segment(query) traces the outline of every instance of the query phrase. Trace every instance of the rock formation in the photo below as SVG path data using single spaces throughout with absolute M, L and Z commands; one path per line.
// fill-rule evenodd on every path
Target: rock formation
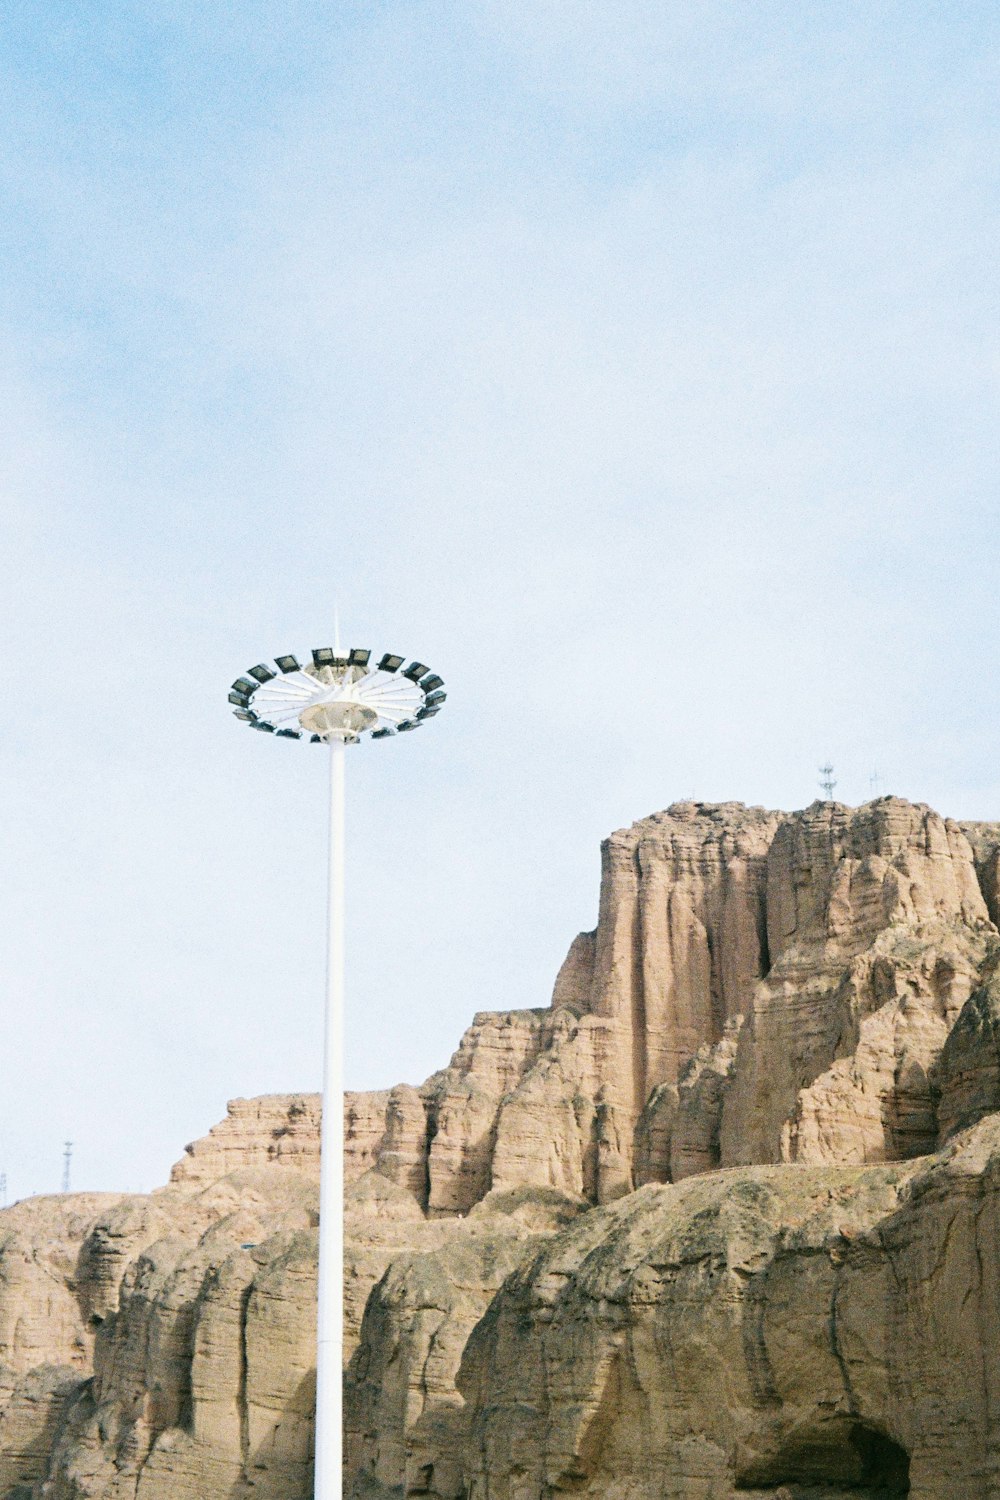
M 568 1491 L 616 1500 L 829 1500 L 896 1495 L 1000 1498 L 1000 1222 L 1000 824 L 957 824 L 897 798 L 854 809 L 823 802 L 794 815 L 726 805 L 679 804 L 612 836 L 603 847 L 598 927 L 573 941 L 548 1008 L 477 1014 L 448 1066 L 421 1085 L 346 1096 L 347 1231 L 345 1425 L 348 1488 L 357 1499 L 538 1500 Z M 225 1120 L 188 1149 L 165 1188 L 147 1196 L 83 1195 L 29 1200 L 0 1213 L 0 1500 L 305 1500 L 311 1493 L 319 1100 L 314 1095 L 233 1101 Z
M 904 1159 L 932 1150 L 938 1139 L 934 1070 L 946 1038 L 987 965 L 999 935 L 989 912 L 996 911 L 1000 824 L 957 824 L 897 798 L 884 797 L 857 810 L 825 801 L 792 815 L 726 805 L 679 804 L 611 837 L 604 845 L 598 927 L 576 938 L 557 979 L 550 1009 L 478 1014 L 448 1067 L 418 1089 L 352 1098 L 347 1119 L 355 1172 L 374 1165 L 411 1187 L 430 1213 L 466 1212 L 491 1189 L 537 1183 L 605 1203 L 647 1181 L 668 1181 L 719 1166 L 787 1161 L 860 1163 Z
M 508 1280 L 468 1340 L 457 1383 L 461 1398 L 463 1471 L 471 1500 L 573 1494 L 658 1500 L 661 1496 L 849 1500 L 910 1494 L 923 1500 L 1000 1495 L 1000 1118 L 982 1122 L 949 1150 L 927 1160 L 857 1168 L 787 1166 L 746 1168 L 643 1189 L 574 1223 Z

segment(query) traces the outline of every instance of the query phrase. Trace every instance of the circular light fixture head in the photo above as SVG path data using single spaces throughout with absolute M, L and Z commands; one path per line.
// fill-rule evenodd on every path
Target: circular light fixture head
M 303 739 L 309 743 L 358 743 L 363 733 L 380 740 L 418 727 L 436 713 L 446 698 L 441 677 L 417 660 L 401 671 L 407 658 L 385 653 L 374 666 L 375 653 L 367 649 L 314 648 L 309 663 L 303 667 L 294 655 L 276 656 L 274 669 L 263 663 L 254 666 L 232 684 L 228 696 L 237 717 L 255 729 L 276 732 L 276 738 Z

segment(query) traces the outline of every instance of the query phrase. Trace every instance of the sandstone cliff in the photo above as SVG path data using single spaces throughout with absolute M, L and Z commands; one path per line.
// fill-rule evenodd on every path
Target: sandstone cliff
M 548 1008 L 477 1015 L 448 1066 L 421 1085 L 347 1097 L 346 1481 L 359 1500 L 426 1494 L 444 1500 L 539 1500 L 569 1490 L 616 1500 L 919 1496 L 1000 1497 L 997 1184 L 1000 1179 L 1000 824 L 959 824 L 887 797 L 857 810 L 822 802 L 796 815 L 685 802 L 605 842 L 597 930 L 574 939 Z M 0 1500 L 303 1500 L 311 1494 L 319 1101 L 312 1095 L 234 1101 L 224 1122 L 188 1149 L 165 1188 L 148 1196 L 37 1198 L 0 1213 Z
M 1000 1343 L 1000 1120 L 993 1116 L 941 1155 L 922 1162 L 854 1168 L 788 1166 L 739 1169 L 643 1189 L 571 1227 L 506 1282 L 469 1340 L 456 1385 L 463 1399 L 456 1438 L 471 1496 L 501 1500 L 561 1493 L 657 1500 L 664 1496 L 759 1500 L 763 1496 L 855 1499 L 903 1495 L 968 1500 L 1000 1494 Z
M 430 1213 L 465 1212 L 490 1190 L 535 1183 L 606 1202 L 646 1181 L 668 1181 L 719 1166 L 787 1161 L 859 1163 L 906 1159 L 934 1149 L 939 1137 L 934 1069 L 956 1017 L 993 959 L 1000 825 L 951 823 L 929 809 L 886 796 L 857 810 L 824 802 L 792 815 L 727 805 L 679 804 L 611 837 L 604 845 L 598 927 L 574 940 L 556 983 L 550 1009 L 478 1014 L 448 1067 L 420 1087 L 352 1098 L 349 1109 L 349 1148 L 356 1173 L 373 1166 L 412 1190 Z

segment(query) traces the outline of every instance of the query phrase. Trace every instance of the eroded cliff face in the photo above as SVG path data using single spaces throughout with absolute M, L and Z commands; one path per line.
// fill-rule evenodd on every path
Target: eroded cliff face
M 799 814 L 683 803 L 632 826 L 604 844 L 598 929 L 574 939 L 548 1008 L 477 1015 L 448 1066 L 421 1085 L 347 1096 L 346 1487 L 359 1500 L 547 1500 L 568 1490 L 618 1500 L 831 1500 L 894 1495 L 1000 1497 L 997 1185 L 1000 1173 L 1000 935 L 997 931 L 1000 825 L 960 824 L 888 797 L 859 809 L 819 803 Z M 166 1188 L 147 1196 L 32 1199 L 0 1213 L 0 1500 L 308 1500 L 311 1490 L 320 1100 L 295 1094 L 232 1102 L 226 1119 L 187 1151 Z
M 850 1500 L 910 1494 L 923 1500 L 1000 1495 L 1000 1254 L 1000 1122 L 994 1115 L 936 1158 L 863 1168 L 786 1166 L 740 1169 L 643 1189 L 580 1220 L 507 1281 L 468 1341 L 459 1376 L 465 1480 L 470 1500 L 577 1494 L 638 1500 L 723 1500 L 801 1497 Z
M 934 1149 L 939 1137 L 934 1069 L 961 1008 L 993 960 L 1000 824 L 956 824 L 921 806 L 888 796 L 858 809 L 820 802 L 796 815 L 723 805 L 679 804 L 612 836 L 604 845 L 598 927 L 574 940 L 555 985 L 550 1009 L 478 1014 L 448 1067 L 420 1087 L 352 1098 L 349 1110 L 349 1148 L 355 1173 L 373 1166 L 411 1188 L 429 1212 L 466 1212 L 490 1190 L 537 1183 L 605 1203 L 647 1181 L 669 1181 L 719 1166 L 787 1161 L 864 1163 L 907 1159 Z

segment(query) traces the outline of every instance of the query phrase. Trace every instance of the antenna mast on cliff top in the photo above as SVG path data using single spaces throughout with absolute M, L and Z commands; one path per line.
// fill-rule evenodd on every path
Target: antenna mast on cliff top
M 344 1171 L 343 1167 L 344 840 L 344 747 L 359 743 L 364 734 L 377 741 L 415 730 L 438 713 L 446 698 L 443 681 L 424 664 L 413 660 L 403 671 L 405 657 L 387 653 L 371 666 L 372 653 L 368 648 L 340 649 L 338 628 L 335 646 L 316 648 L 305 666 L 292 654 L 253 666 L 233 683 L 228 695 L 236 717 L 254 730 L 279 738 L 325 745 L 330 752 L 328 961 L 325 1018 L 321 1169 L 314 1500 L 338 1500 L 342 1494 L 343 1262 Z
M 70 1193 L 71 1171 L 71 1165 L 73 1145 L 73 1141 L 66 1141 L 64 1145 L 63 1160 L 62 1193 Z
M 819 768 L 821 778 L 819 784 L 825 795 L 825 800 L 832 800 L 833 792 L 838 782 L 833 777 L 833 766 L 828 763 Z

